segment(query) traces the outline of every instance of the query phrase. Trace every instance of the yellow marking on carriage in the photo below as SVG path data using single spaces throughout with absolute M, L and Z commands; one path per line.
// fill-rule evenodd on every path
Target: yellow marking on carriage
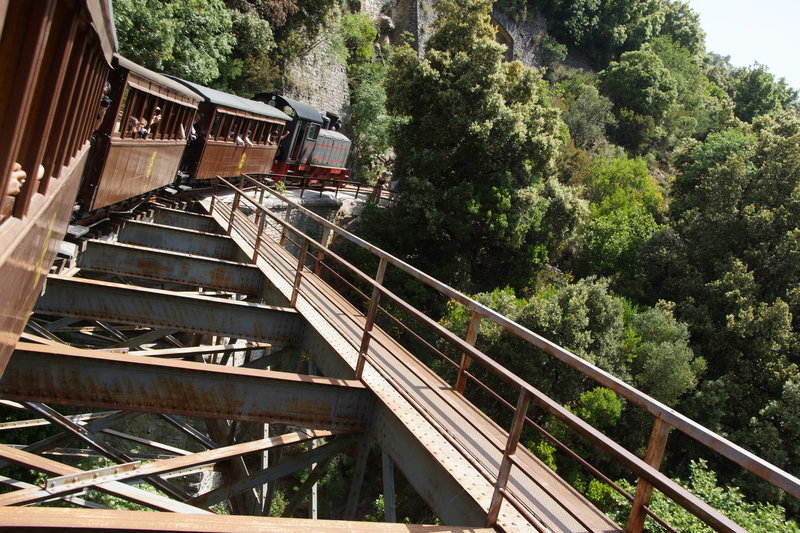
M 153 151 L 152 155 L 148 164 L 145 175 L 148 178 L 150 178 L 153 169 L 157 154 L 157 150 Z

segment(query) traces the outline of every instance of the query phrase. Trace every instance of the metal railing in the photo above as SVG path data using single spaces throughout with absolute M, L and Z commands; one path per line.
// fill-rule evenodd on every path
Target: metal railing
M 269 173 L 266 177 L 275 181 L 283 181 L 287 189 L 300 189 L 300 198 L 303 198 L 308 190 L 317 192 L 320 197 L 326 192 L 333 192 L 335 198 L 341 192 L 353 193 L 355 200 L 362 196 L 373 202 L 382 205 L 391 205 L 396 202 L 397 195 L 386 186 L 376 184 L 372 185 L 361 182 L 336 178 L 326 178 L 288 174 Z
M 219 185 L 234 193 L 231 207 L 225 206 L 213 195 L 210 209 L 228 213 L 228 233 L 235 227 L 252 237 L 254 244 L 253 261 L 259 257 L 266 238 L 272 238 L 281 248 L 292 244 L 296 262 L 293 266 L 291 304 L 295 305 L 303 287 L 303 278 L 324 273 L 342 287 L 340 291 L 355 307 L 367 305 L 358 318 L 363 333 L 360 342 L 351 344 L 359 351 L 354 375 L 360 380 L 367 361 L 380 374 L 386 373 L 370 356 L 370 344 L 381 340 L 373 331 L 379 313 L 387 315 L 404 334 L 423 344 L 456 372 L 451 391 L 463 395 L 467 384 L 471 383 L 487 393 L 512 414 L 500 465 L 494 472 L 472 456 L 452 435 L 442 434 L 496 487 L 487 515 L 487 527 L 495 524 L 502 502 L 507 501 L 536 526 L 536 516 L 507 489 L 512 466 L 521 469 L 523 465 L 517 456 L 520 434 L 526 425 L 540 433 L 561 451 L 574 459 L 596 477 L 609 484 L 633 505 L 626 529 L 633 533 L 641 532 L 646 517 L 650 517 L 669 530 L 674 530 L 647 507 L 654 487 L 716 531 L 746 531 L 660 472 L 660 464 L 665 452 L 670 430 L 675 429 L 794 497 L 800 499 L 800 480 L 713 432 L 608 373 L 397 258 L 296 204 L 249 176 L 243 175 L 239 184 L 254 187 L 252 199 L 243 189 L 224 179 L 218 179 Z M 638 457 L 503 366 L 475 348 L 481 322 L 487 320 L 604 386 L 655 417 L 644 459 Z M 389 265 L 469 310 L 471 317 L 466 336 L 462 339 L 404 301 L 383 285 Z M 527 416 L 531 402 L 556 419 L 639 478 L 635 494 L 629 494 Z M 293 227 L 260 204 L 267 193 L 320 224 L 323 237 L 315 239 Z M 327 247 L 333 234 L 371 253 L 379 261 L 375 277 L 366 275 Z M 414 331 L 388 310 L 389 305 L 462 354 L 458 363 Z M 517 392 L 516 402 L 511 401 L 479 379 L 469 368 L 474 363 Z M 254 223 L 238 210 L 242 202 L 250 203 L 255 213 Z M 430 416 L 417 404 L 417 409 L 426 419 Z M 398 388 L 399 392 L 414 404 L 415 400 Z M 354 281 L 347 280 L 345 274 L 352 276 Z

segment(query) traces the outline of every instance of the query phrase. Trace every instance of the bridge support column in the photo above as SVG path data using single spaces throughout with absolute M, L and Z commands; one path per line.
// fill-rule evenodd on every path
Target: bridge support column
M 374 421 L 372 421 L 359 442 L 357 450 L 356 461 L 354 472 L 345 512 L 345 520 L 353 520 L 360 494 L 369 454 L 369 450 L 374 437 Z
M 382 467 L 383 483 L 384 505 L 384 521 L 391 523 L 397 522 L 395 498 L 394 464 L 390 456 L 384 451 L 382 451 Z

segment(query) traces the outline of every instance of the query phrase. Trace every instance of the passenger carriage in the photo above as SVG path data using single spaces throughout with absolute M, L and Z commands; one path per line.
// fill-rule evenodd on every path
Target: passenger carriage
M 186 147 L 188 133 L 191 129 L 201 97 L 182 84 L 130 61 L 116 54 L 113 60 L 114 70 L 109 79 L 111 104 L 96 135 L 91 161 L 80 196 L 81 205 L 85 211 L 91 211 L 146 194 L 174 182 Z
M 269 174 L 277 149 L 277 141 L 291 117 L 275 108 L 263 103 L 226 93 L 191 82 L 174 78 L 201 97 L 198 117 L 190 133 L 190 138 L 181 171 L 188 180 L 202 180 L 218 177 L 235 177 L 242 173 L 255 174 Z
M 110 1 L 86 0 L 13 0 L 0 2 L 0 124 L 4 138 L 0 145 L 0 280 L 0 374 L 4 368 L 34 304 L 43 287 L 48 272 L 66 232 L 89 153 L 91 135 L 102 115 L 101 98 L 116 45 Z

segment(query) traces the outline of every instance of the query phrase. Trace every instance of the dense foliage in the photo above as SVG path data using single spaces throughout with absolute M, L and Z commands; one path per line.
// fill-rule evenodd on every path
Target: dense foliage
M 494 30 L 489 19 L 491 0 L 472 0 L 468 2 L 443 1 L 438 3 L 439 17 L 422 59 L 407 45 L 395 50 L 387 77 L 389 110 L 399 117 L 395 138 L 396 172 L 405 200 L 391 213 L 391 232 L 374 235 L 383 243 L 432 274 L 465 288 L 490 288 L 502 281 L 523 287 L 548 257 L 548 243 L 541 240 L 550 204 L 547 184 L 562 135 L 562 124 L 538 73 L 516 62 L 503 62 L 503 49 L 494 40 Z M 386 227 L 378 221 L 372 227 Z
M 265 91 L 278 90 L 291 83 L 285 72 L 287 63 L 308 50 L 321 30 L 336 2 L 329 0 L 113 0 L 114 14 L 121 54 L 145 67 L 246 96 Z

